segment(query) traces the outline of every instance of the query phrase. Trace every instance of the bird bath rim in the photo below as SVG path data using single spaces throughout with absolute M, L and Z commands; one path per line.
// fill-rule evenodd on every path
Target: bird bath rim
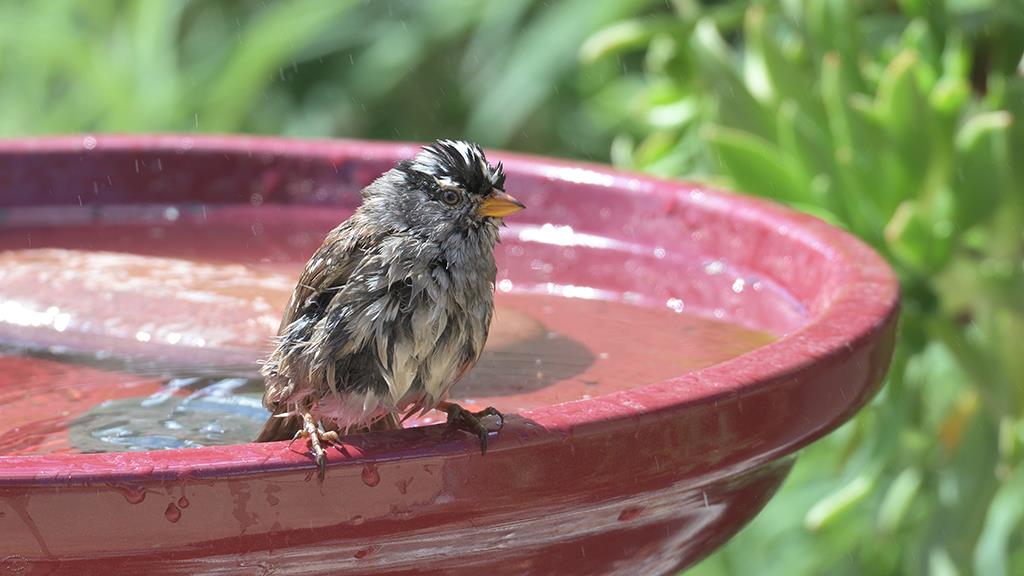
M 521 175 L 579 185 L 621 191 L 640 201 L 672 210 L 691 210 L 756 230 L 763 241 L 790 243 L 826 264 L 826 276 L 814 286 L 804 286 L 802 301 L 809 311 L 806 324 L 771 343 L 724 362 L 670 379 L 597 397 L 529 409 L 510 416 L 506 429 L 493 438 L 488 456 L 533 445 L 616 431 L 625 433 L 653 420 L 671 419 L 693 408 L 728 404 L 765 395 L 785 399 L 821 372 L 823 364 L 838 364 L 869 347 L 884 356 L 892 344 L 898 307 L 898 284 L 889 266 L 860 240 L 821 221 L 771 203 L 699 185 L 619 171 L 607 166 L 502 152 L 488 152 L 492 161 L 503 161 L 511 180 Z M 24 486 L 102 482 L 141 482 L 163 479 L 231 477 L 310 468 L 308 456 L 285 448 L 285 442 L 122 453 L 39 455 L 0 457 L 0 485 Z M 410 156 L 419 148 L 416 144 L 334 140 L 296 140 L 256 137 L 175 135 L 79 136 L 0 141 L 0 156 L 63 154 L 111 154 L 141 152 L 180 155 L 224 154 L 326 160 L 344 158 L 383 163 Z M 855 412 L 877 390 L 882 374 L 863 372 L 837 384 L 841 397 L 826 411 L 803 410 L 801 421 L 744 439 L 749 448 L 726 458 L 732 466 L 751 467 L 789 454 L 827 433 Z M 443 439 L 437 427 L 354 436 L 344 441 L 348 454 L 330 451 L 329 468 L 378 462 L 475 454 L 476 440 L 466 438 Z M 722 461 L 722 454 L 697 457 L 694 470 L 707 472 Z

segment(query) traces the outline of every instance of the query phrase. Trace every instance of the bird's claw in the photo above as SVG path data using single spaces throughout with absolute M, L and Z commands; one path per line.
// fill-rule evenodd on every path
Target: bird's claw
M 310 446 L 310 450 L 318 469 L 318 479 L 321 483 L 325 477 L 326 469 L 326 453 L 322 444 L 329 444 L 338 442 L 340 438 L 339 434 L 335 431 L 325 431 L 322 426 L 318 426 L 315 422 L 311 414 L 307 413 L 303 415 L 303 426 L 294 436 L 292 442 L 300 438 L 307 438 Z
M 486 454 L 488 446 L 488 439 L 490 431 L 481 421 L 486 416 L 497 416 L 499 421 L 498 430 L 504 425 L 504 417 L 495 407 L 488 407 L 477 412 L 472 412 L 456 404 L 445 402 L 443 408 L 447 415 L 447 430 L 449 434 L 455 431 L 460 430 L 476 435 L 479 440 L 482 455 Z

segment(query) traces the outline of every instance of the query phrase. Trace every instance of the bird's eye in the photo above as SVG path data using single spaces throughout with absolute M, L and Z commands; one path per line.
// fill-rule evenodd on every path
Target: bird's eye
M 451 189 L 447 189 L 442 192 L 441 198 L 444 203 L 450 206 L 454 206 L 460 202 L 461 198 L 460 194 L 456 191 Z

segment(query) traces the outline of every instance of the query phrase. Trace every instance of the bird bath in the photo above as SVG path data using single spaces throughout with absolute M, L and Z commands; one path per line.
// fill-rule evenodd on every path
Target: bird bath
M 402 431 L 349 436 L 330 452 L 326 479 L 318 484 L 303 445 L 245 443 L 262 423 L 256 363 L 265 353 L 299 269 L 327 232 L 355 208 L 360 187 L 418 149 L 414 145 L 193 136 L 87 137 L 0 142 L 0 571 L 177 573 L 502 574 L 658 574 L 688 566 L 721 545 L 761 509 L 787 474 L 797 450 L 850 418 L 878 389 L 892 353 L 898 294 L 895 278 L 882 260 L 855 237 L 764 201 L 584 164 L 493 152 L 506 166 L 509 190 L 530 208 L 509 219 L 498 249 L 497 313 L 484 359 L 454 393 L 466 407 L 496 406 L 509 416 L 483 457 L 473 437 L 447 434 L 429 415 Z

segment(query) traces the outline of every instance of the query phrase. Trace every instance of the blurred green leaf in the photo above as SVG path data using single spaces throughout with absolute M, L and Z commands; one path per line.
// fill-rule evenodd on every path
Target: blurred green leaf
M 977 114 L 966 121 L 956 135 L 956 206 L 957 223 L 960 227 L 966 229 L 988 218 L 999 205 L 999 200 L 1009 184 L 1008 168 L 1011 164 L 1008 147 L 1008 134 L 1013 119 L 1008 113 L 999 111 Z
M 723 171 L 735 181 L 738 188 L 748 193 L 790 201 L 810 202 L 812 198 L 806 181 L 802 179 L 800 167 L 768 142 L 757 138 L 745 132 L 722 127 L 709 127 L 705 133 L 705 137 L 712 149 Z
M 843 0 L 810 0 L 801 3 L 803 24 L 806 28 L 811 45 L 815 50 L 815 55 L 820 58 L 829 53 L 834 53 L 843 58 L 852 58 L 861 52 L 860 48 L 862 33 L 860 29 L 862 21 L 855 12 L 856 4 Z M 860 89 L 859 76 L 854 69 L 846 69 L 843 73 L 848 75 L 846 79 L 855 89 Z
M 592 64 L 598 60 L 620 55 L 624 53 L 646 47 L 656 36 L 666 33 L 681 33 L 685 31 L 683 26 L 674 18 L 661 16 L 642 19 L 634 19 L 617 22 L 594 33 L 584 41 L 579 51 L 579 57 L 584 64 Z
M 878 122 L 884 128 L 896 154 L 884 158 L 889 183 L 899 188 L 904 188 L 920 193 L 925 191 L 917 184 L 929 171 L 931 140 L 935 136 L 931 119 L 926 114 L 928 107 L 917 77 L 914 72 L 920 57 L 914 52 L 908 50 L 902 52 L 889 64 L 880 80 L 875 105 Z
M 936 42 L 928 23 L 922 19 L 915 19 L 908 23 L 904 30 L 900 40 L 903 51 L 915 54 L 919 60 L 912 68 L 915 77 L 922 92 L 929 91 L 941 73 L 941 61 L 942 55 L 940 49 Z
M 831 179 L 835 172 L 835 162 L 829 151 L 829 136 L 812 119 L 807 117 L 797 102 L 786 100 L 779 107 L 777 117 L 777 130 L 779 147 L 783 153 L 797 162 L 801 168 L 799 178 L 810 182 L 810 196 L 816 204 L 828 211 L 843 214 L 843 206 L 837 205 Z
M 243 29 L 220 74 L 212 79 L 213 84 L 198 114 L 204 130 L 217 131 L 228 130 L 239 124 L 242 115 L 248 110 L 278 69 L 289 64 L 289 58 L 296 58 L 295 46 L 328 27 L 354 3 L 350 0 L 324 2 L 320 0 L 283 0 L 269 5 Z
M 885 534 L 893 533 L 899 528 L 921 486 L 922 479 L 920 472 L 913 468 L 907 468 L 898 474 L 888 488 L 879 508 L 877 524 L 879 531 Z
M 697 118 L 700 112 L 699 103 L 691 98 L 682 98 L 677 100 L 663 103 L 651 104 L 647 112 L 647 120 L 650 126 L 660 128 L 680 128 Z
M 776 103 L 787 100 L 797 102 L 805 114 L 811 116 L 820 124 L 821 118 L 818 111 L 820 104 L 814 99 L 813 78 L 801 69 L 796 61 L 795 50 L 786 51 L 779 43 L 772 31 L 772 23 L 762 7 L 755 6 L 748 10 L 745 29 L 746 36 L 744 65 L 746 74 L 746 84 L 763 99 Z
M 467 132 L 473 138 L 485 144 L 498 145 L 509 140 L 515 131 L 553 90 L 559 78 L 576 63 L 579 46 L 590 34 L 617 19 L 629 15 L 654 0 L 567 0 L 563 2 L 543 6 L 541 13 L 522 32 L 515 44 L 507 49 L 508 54 L 500 73 L 476 95 L 476 106 L 470 117 Z
M 942 78 L 936 84 L 929 97 L 931 107 L 945 117 L 956 117 L 969 100 L 971 95 L 970 86 L 962 79 Z
M 973 55 L 970 47 L 965 40 L 963 34 L 957 30 L 951 30 L 945 41 L 945 45 L 942 56 L 942 68 L 945 76 L 953 79 L 966 80 L 969 78 L 972 57 Z
M 984 528 L 974 552 L 974 568 L 977 574 L 996 576 L 1009 576 L 1009 556 L 1011 552 L 1010 541 L 1012 532 L 1020 529 L 1024 518 L 1024 468 L 1018 468 L 1008 480 L 1003 483 L 992 500 L 985 518 Z
M 862 473 L 848 483 L 819 501 L 809 510 L 804 519 L 804 524 L 807 529 L 813 531 L 821 530 L 836 522 L 840 521 L 846 513 L 859 504 L 868 496 L 873 489 L 877 478 L 871 473 Z
M 715 95 L 718 120 L 726 127 L 748 131 L 761 138 L 770 139 L 774 136 L 774 127 L 769 114 L 751 94 L 737 71 L 732 52 L 720 35 L 712 21 L 706 19 L 698 22 L 691 42 L 706 89 Z
M 959 572 L 948 552 L 942 548 L 936 548 L 929 551 L 928 562 L 928 574 L 931 576 L 958 576 Z
M 936 224 L 917 201 L 905 201 L 897 209 L 885 230 L 886 241 L 892 253 L 902 261 L 923 274 L 930 273 L 943 264 L 950 255 L 952 248 L 948 230 L 943 229 L 937 230 Z

